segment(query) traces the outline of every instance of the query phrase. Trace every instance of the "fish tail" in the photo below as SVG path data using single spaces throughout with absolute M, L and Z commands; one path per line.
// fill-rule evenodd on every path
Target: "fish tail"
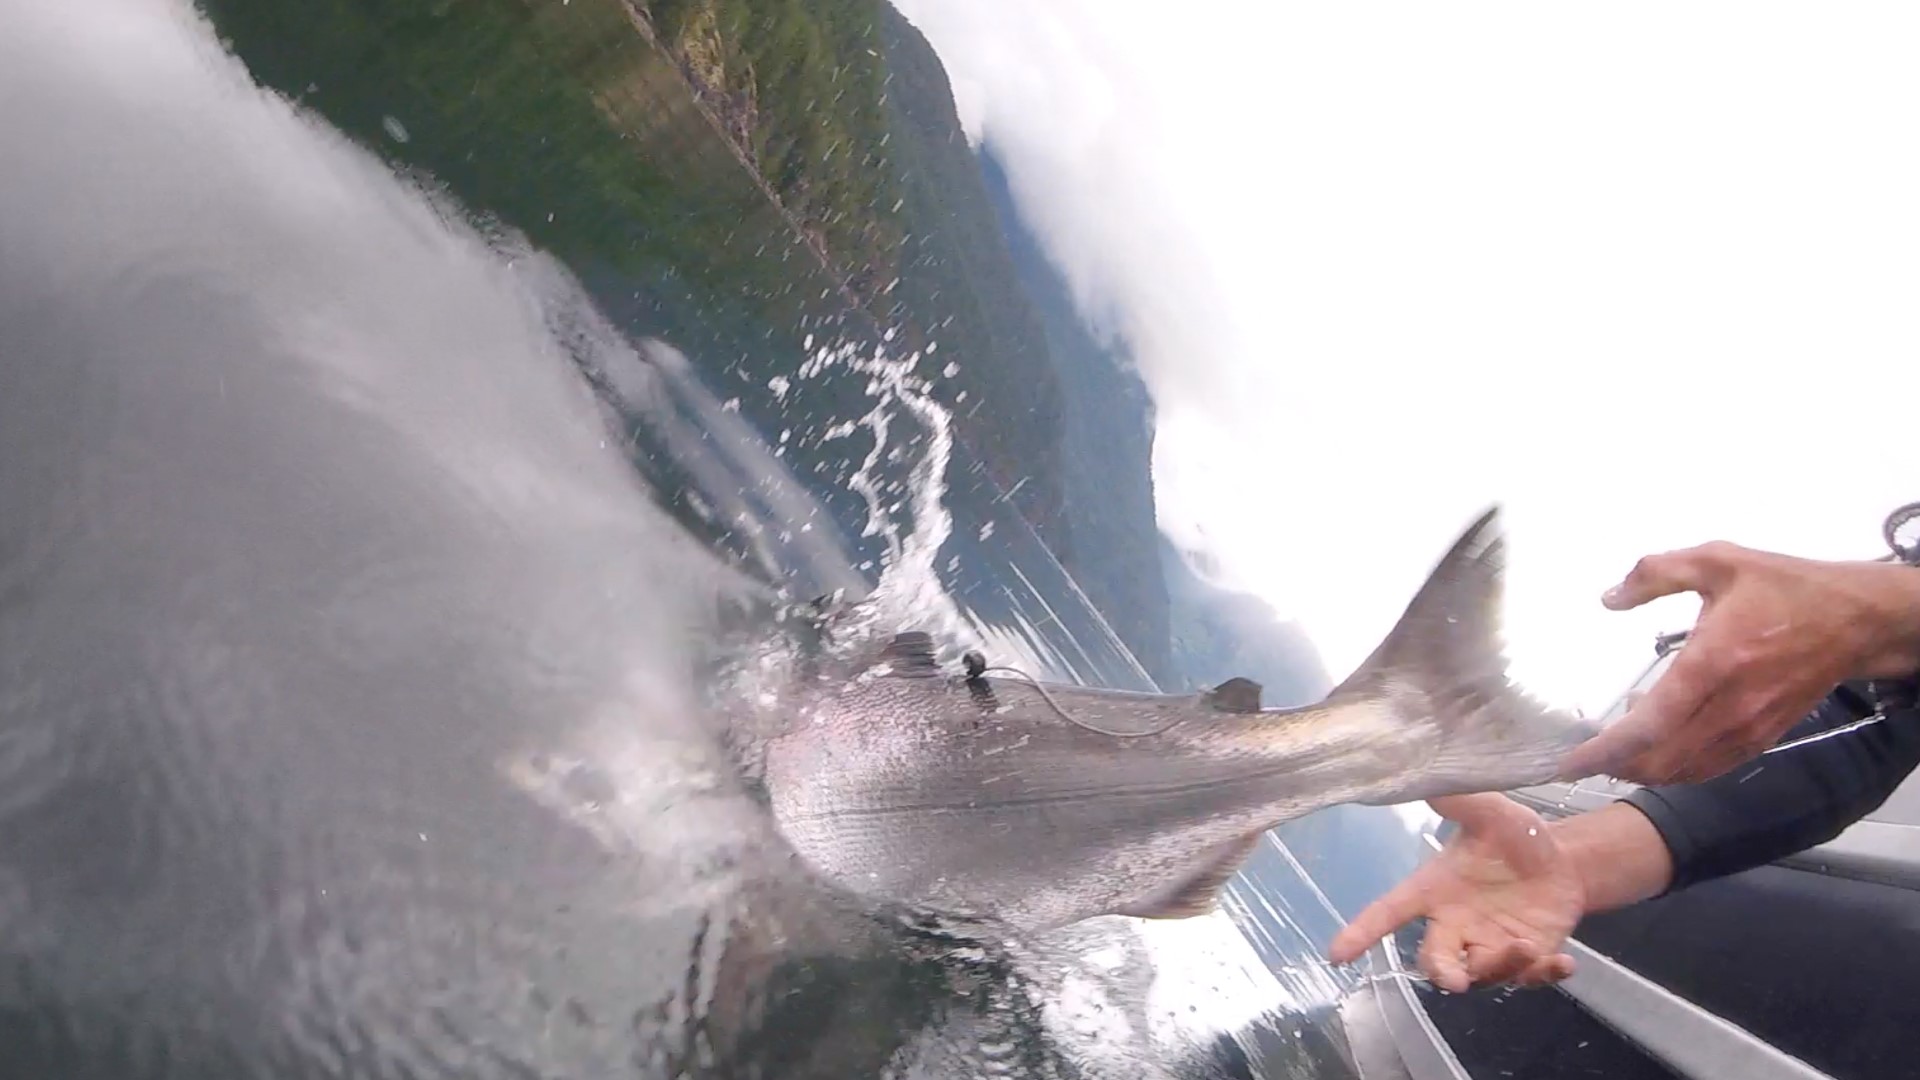
M 1563 756 L 1599 730 L 1592 722 L 1542 704 L 1509 680 L 1500 632 L 1505 546 L 1496 506 L 1476 520 L 1446 553 L 1383 642 L 1332 694 L 1334 700 L 1385 711 L 1385 722 L 1405 737 L 1398 740 L 1417 762 L 1385 797 L 1366 801 L 1388 803 L 1539 784 L 1554 779 Z

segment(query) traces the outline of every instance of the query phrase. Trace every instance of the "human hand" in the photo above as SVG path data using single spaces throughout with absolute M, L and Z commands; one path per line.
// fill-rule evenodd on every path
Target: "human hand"
M 1759 755 L 1839 684 L 1852 679 L 1901 677 L 1920 669 L 1920 571 L 1895 563 L 1815 561 L 1718 542 L 1644 558 L 1602 601 L 1613 610 L 1629 610 L 1666 595 L 1695 591 L 1704 601 L 1695 627 L 1667 670 L 1619 721 L 1568 754 L 1560 776 L 1569 780 L 1603 772 L 1642 784 L 1697 782 L 1718 776 Z
M 1438 855 L 1360 913 L 1333 941 L 1328 955 L 1334 963 L 1350 963 L 1385 936 L 1414 917 L 1425 916 L 1429 923 L 1417 956 L 1420 969 L 1442 988 L 1459 993 L 1476 984 L 1510 982 L 1525 986 L 1549 985 L 1571 975 L 1574 959 L 1559 949 L 1586 910 L 1585 890 L 1576 865 L 1538 814 L 1499 794 L 1472 794 L 1428 800 L 1435 811 L 1461 827 Z

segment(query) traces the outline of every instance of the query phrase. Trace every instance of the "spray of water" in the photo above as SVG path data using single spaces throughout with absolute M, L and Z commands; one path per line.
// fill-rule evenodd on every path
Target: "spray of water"
M 912 627 L 930 632 L 948 659 L 967 649 L 991 646 L 999 656 L 1010 654 L 1031 669 L 1053 672 L 1060 668 L 1056 657 L 1035 647 L 1037 634 L 1012 634 L 981 619 L 957 602 L 940 579 L 939 558 L 953 533 L 953 516 L 947 504 L 949 471 L 954 453 L 953 416 L 936 398 L 932 381 L 918 372 L 926 354 L 918 351 L 896 358 L 885 341 L 870 351 L 844 341 L 817 346 L 796 373 L 801 381 L 820 378 L 839 368 L 864 377 L 871 406 L 857 419 L 836 425 L 824 432 L 824 442 L 850 438 L 864 432 L 872 443 L 846 485 L 864 499 L 868 513 L 860 535 L 882 539 L 885 549 L 876 585 L 863 601 L 843 614 L 840 635 L 856 648 L 894 630 Z

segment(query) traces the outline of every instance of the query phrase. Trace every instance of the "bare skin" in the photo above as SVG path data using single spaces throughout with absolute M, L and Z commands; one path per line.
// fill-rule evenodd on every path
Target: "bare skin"
M 1582 916 L 1632 904 L 1661 893 L 1672 879 L 1672 863 L 1666 846 L 1650 822 L 1629 804 L 1618 804 L 1549 824 L 1531 810 L 1499 794 L 1474 794 L 1429 800 L 1432 809 L 1461 826 L 1440 854 L 1364 910 L 1333 941 L 1328 957 L 1336 963 L 1351 963 L 1389 932 L 1417 916 L 1430 921 L 1416 959 L 1421 972 L 1444 989 L 1459 993 L 1477 985 L 1543 986 L 1567 978 L 1574 971 L 1574 958 L 1560 950 Z
M 1645 784 L 1697 782 L 1721 775 L 1762 753 L 1842 681 L 1902 677 L 1920 670 L 1920 570 L 1900 564 L 1811 560 L 1715 542 L 1645 558 L 1602 601 L 1612 610 L 1628 610 L 1665 596 L 1693 591 L 1702 597 L 1702 610 L 1686 645 L 1660 679 L 1621 719 L 1571 753 L 1561 769 L 1567 779 L 1603 773 Z
M 1843 681 L 1901 677 L 1920 671 L 1920 570 L 1900 564 L 1809 560 L 1717 542 L 1646 557 L 1602 601 L 1612 610 L 1629 610 L 1664 596 L 1696 592 L 1704 604 L 1686 645 L 1651 690 L 1631 700 L 1626 715 L 1567 756 L 1561 774 L 1570 779 L 1603 772 L 1646 785 L 1711 780 L 1760 754 Z M 1547 824 L 1530 810 L 1496 793 L 1433 799 L 1428 805 L 1461 827 L 1442 853 L 1362 912 L 1333 942 L 1329 958 L 1345 964 L 1412 917 L 1429 919 L 1417 960 L 1424 974 L 1446 989 L 1460 991 L 1483 984 L 1545 985 L 1572 973 L 1573 958 L 1560 950 L 1582 916 L 1643 901 L 1664 891 L 1673 876 L 1670 853 L 1649 820 L 1627 803 Z

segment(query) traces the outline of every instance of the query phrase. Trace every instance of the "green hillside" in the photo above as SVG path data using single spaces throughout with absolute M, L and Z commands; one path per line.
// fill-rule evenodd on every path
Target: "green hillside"
M 961 213 L 940 192 L 954 180 L 928 177 L 966 156 L 943 74 L 930 49 L 894 57 L 881 40 L 884 21 L 898 18 L 882 0 L 716 0 L 709 4 L 669 0 L 652 10 L 608 0 L 202 0 L 201 8 L 258 81 L 310 107 L 369 149 L 443 184 L 469 209 L 507 223 L 587 275 L 603 301 L 645 321 L 631 328 L 675 341 L 712 378 L 790 373 L 806 359 L 805 340 L 821 327 L 893 338 L 896 353 L 939 341 L 939 367 L 958 366 L 936 391 L 961 417 L 956 434 L 1043 532 L 1059 512 L 1058 391 L 1047 365 L 1037 361 L 1017 291 L 990 280 L 977 290 L 962 278 L 974 264 L 955 254 L 994 229 L 990 218 Z M 959 184 L 979 183 L 967 162 Z
M 893 172 L 887 163 L 888 119 L 883 102 L 887 73 L 877 45 L 876 24 L 885 5 L 879 0 L 647 0 L 644 8 L 699 97 L 751 159 L 783 205 L 859 282 L 862 300 L 872 299 L 902 237 Z

